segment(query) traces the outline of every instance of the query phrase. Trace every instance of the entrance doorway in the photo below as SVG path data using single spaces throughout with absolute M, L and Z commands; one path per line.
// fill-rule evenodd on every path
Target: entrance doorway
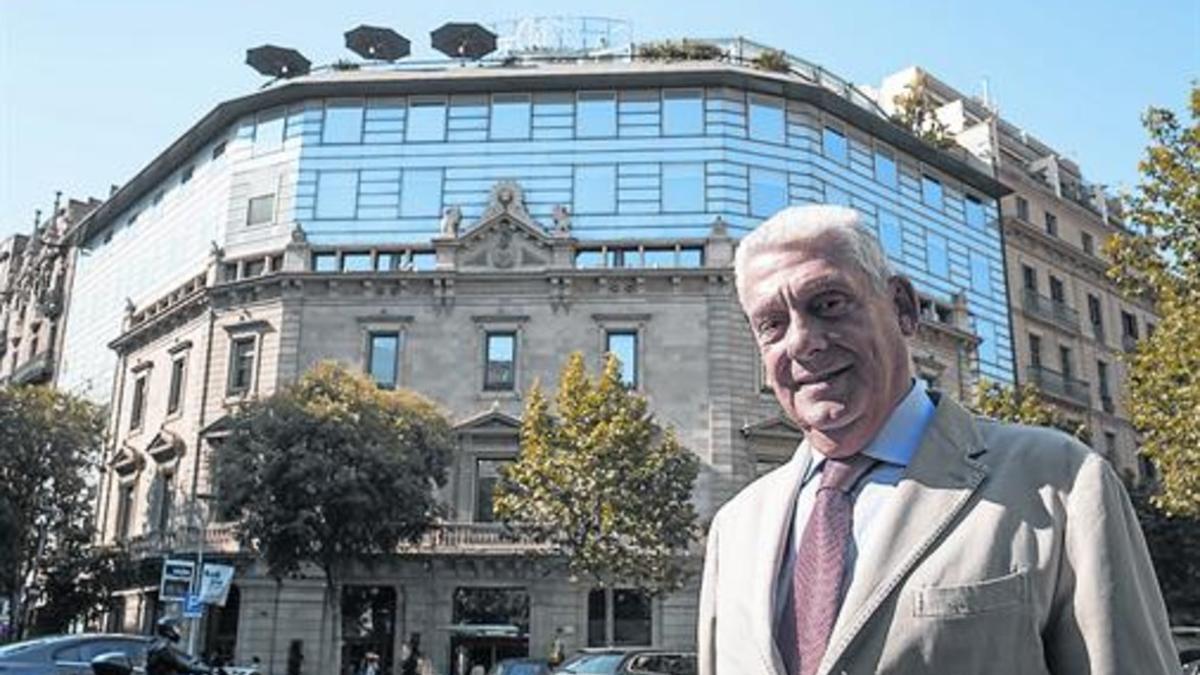
M 481 666 L 486 673 L 497 661 L 508 658 L 529 656 L 529 628 L 530 598 L 524 587 L 460 587 L 454 591 L 450 649 L 451 675 L 469 675 L 475 666 Z

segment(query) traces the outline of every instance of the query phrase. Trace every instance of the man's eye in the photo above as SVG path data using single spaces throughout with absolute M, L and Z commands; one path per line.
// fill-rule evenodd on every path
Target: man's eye
M 773 334 L 778 330 L 782 323 L 778 318 L 772 317 L 767 317 L 758 321 L 756 325 L 756 333 L 760 336 L 769 336 Z
M 819 299 L 816 304 L 816 308 L 819 313 L 827 315 L 840 313 L 846 309 L 848 303 L 845 297 L 838 295 L 832 295 Z

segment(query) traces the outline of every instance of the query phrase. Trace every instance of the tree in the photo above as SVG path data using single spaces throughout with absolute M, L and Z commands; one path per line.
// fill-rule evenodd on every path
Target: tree
M 919 138 L 936 147 L 944 149 L 953 146 L 955 142 L 944 123 L 937 116 L 935 106 L 927 91 L 927 74 L 918 70 L 912 82 L 905 85 L 905 92 L 894 96 L 895 111 L 892 116 L 892 121 L 904 127 Z
M 440 513 L 432 490 L 445 484 L 447 460 L 453 446 L 449 423 L 433 403 L 412 391 L 379 389 L 371 379 L 331 362 L 323 362 L 290 386 L 269 397 L 246 404 L 231 416 L 228 437 L 215 451 L 214 469 L 219 510 L 235 520 L 241 545 L 262 555 L 271 574 L 278 579 L 299 573 L 305 564 L 315 565 L 324 573 L 327 611 L 322 630 L 337 623 L 338 604 L 334 596 L 338 574 L 351 563 L 394 553 L 401 543 L 417 541 Z M 335 672 L 337 665 L 327 662 L 323 638 L 320 672 Z
M 44 602 L 35 609 L 32 630 L 34 634 L 57 634 L 67 632 L 75 622 L 90 623 L 98 620 L 110 607 L 110 602 L 115 592 L 134 585 L 138 575 L 131 559 L 124 549 L 86 546 L 86 540 L 71 538 L 69 546 L 60 547 L 46 563 L 41 583 L 41 596 Z
M 608 618 L 605 638 L 612 643 L 613 586 L 629 585 L 654 595 L 680 588 L 688 572 L 683 557 L 698 535 L 697 516 L 690 500 L 698 470 L 698 460 L 678 443 L 672 429 L 660 430 L 647 412 L 646 400 L 626 388 L 621 381 L 619 361 L 610 355 L 598 380 L 586 373 L 582 353 L 572 353 L 561 373 L 554 416 L 538 382 L 529 392 L 523 415 L 518 459 L 506 468 L 496 490 L 495 514 L 513 529 L 537 541 L 553 545 L 561 552 L 572 575 L 590 578 L 605 589 Z
M 0 591 L 10 598 L 11 626 L 8 634 L 19 639 L 28 632 L 34 606 L 47 598 L 45 585 L 51 562 L 70 558 L 90 543 L 93 531 L 94 474 L 104 436 L 104 415 L 100 408 L 82 399 L 45 387 L 4 387 L 0 389 L 0 542 Z M 51 576 L 57 590 L 77 582 L 78 577 Z
M 1195 583 L 1200 577 L 1200 519 L 1166 514 L 1151 502 L 1155 494 L 1150 489 L 1133 489 L 1130 495 L 1139 520 L 1171 620 L 1172 625 L 1200 625 L 1200 584 Z
M 1153 502 L 1168 513 L 1200 518 L 1200 333 L 1195 328 L 1200 325 L 1200 87 L 1193 86 L 1191 93 L 1191 126 L 1185 126 L 1170 110 L 1151 108 L 1142 120 L 1152 140 L 1140 165 L 1141 181 L 1135 193 L 1126 200 L 1127 214 L 1134 230 L 1114 236 L 1105 244 L 1112 263 L 1109 274 L 1127 293 L 1150 300 L 1160 318 L 1155 331 L 1140 342 L 1128 359 L 1130 367 L 1128 405 L 1132 422 L 1142 435 L 1141 453 L 1152 460 L 1160 475 L 1161 491 L 1153 496 Z
M 1013 387 L 986 380 L 981 380 L 975 391 L 970 407 L 979 414 L 1004 421 L 1022 424 L 1055 428 L 1074 436 L 1082 442 L 1087 443 L 1089 439 L 1089 432 L 1086 424 L 1069 420 L 1056 408 L 1046 401 L 1032 384 L 1026 383 Z

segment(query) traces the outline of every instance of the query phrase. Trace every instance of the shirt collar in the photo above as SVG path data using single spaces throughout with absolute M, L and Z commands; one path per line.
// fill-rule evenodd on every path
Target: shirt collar
M 876 436 L 861 452 L 882 462 L 906 468 L 920 444 L 926 428 L 936 412 L 936 408 L 930 398 L 924 381 L 916 377 L 907 394 L 893 410 L 888 419 Z M 825 457 L 814 448 L 811 461 L 801 484 L 805 484 L 823 464 Z

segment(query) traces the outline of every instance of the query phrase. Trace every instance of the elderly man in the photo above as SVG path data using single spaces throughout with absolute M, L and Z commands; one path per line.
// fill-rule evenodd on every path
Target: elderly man
M 978 419 L 913 378 L 907 341 L 918 329 L 918 299 L 910 281 L 891 272 L 874 236 L 854 210 L 835 206 L 792 207 L 769 219 L 741 242 L 735 260 L 738 293 L 778 402 L 806 436 L 789 463 L 750 485 L 718 512 L 709 531 L 699 617 L 699 658 L 701 675 L 809 675 L 815 673 L 997 673 L 1178 673 L 1162 600 L 1138 525 L 1122 486 L 1105 460 L 1062 433 Z

